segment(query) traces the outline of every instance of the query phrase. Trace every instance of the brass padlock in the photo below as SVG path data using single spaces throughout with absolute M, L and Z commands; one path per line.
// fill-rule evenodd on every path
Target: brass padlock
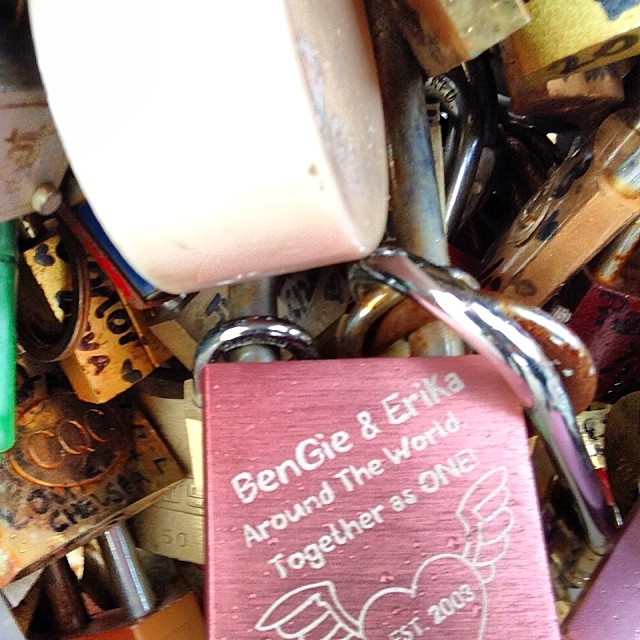
M 193 403 L 193 384 L 190 379 L 184 383 L 161 377 L 155 373 L 137 385 L 136 393 L 143 407 L 169 444 L 186 472 L 187 477 L 175 486 L 155 503 L 131 519 L 130 524 L 141 547 L 152 552 L 183 561 L 204 564 L 204 484 L 202 438 L 202 423 L 200 411 Z
M 126 301 L 122 299 L 112 284 L 95 262 L 75 253 L 76 244 L 61 226 L 59 233 L 46 236 L 24 251 L 24 262 L 59 323 L 63 321 L 71 303 L 76 312 L 68 319 L 69 329 L 60 340 L 60 348 L 54 354 L 32 347 L 40 342 L 34 338 L 41 316 L 34 317 L 33 298 L 28 292 L 23 296 L 19 290 L 19 307 L 20 319 L 18 330 L 29 342 L 24 344 L 28 351 L 44 360 L 60 360 L 60 364 L 81 399 L 92 402 L 106 402 L 134 384 L 170 358 L 171 354 L 149 331 Z M 27 275 L 21 280 L 26 287 L 28 283 Z M 73 257 L 73 265 L 68 261 Z
M 3 516 L 0 520 L 0 538 L 3 542 L 0 566 L 0 586 L 45 564 L 93 538 L 118 519 L 132 515 L 157 499 L 184 476 L 166 445 L 139 410 L 134 407 L 117 408 L 109 404 L 95 405 L 83 402 L 70 393 L 56 393 L 21 409 L 17 421 L 17 444 L 5 457 L 0 466 L 0 486 L 4 496 Z

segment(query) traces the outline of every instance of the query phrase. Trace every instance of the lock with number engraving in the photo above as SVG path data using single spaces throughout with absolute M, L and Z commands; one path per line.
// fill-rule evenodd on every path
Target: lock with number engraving
M 181 586 L 173 586 L 166 595 L 155 593 L 139 560 L 131 537 L 124 522 L 109 529 L 98 539 L 102 553 L 109 568 L 118 608 L 100 612 L 90 617 L 84 604 L 78 581 L 64 558 L 56 564 L 46 568 L 44 576 L 45 590 L 55 623 L 55 633 L 37 633 L 33 635 L 34 640 L 44 640 L 50 638 L 105 640 L 204 640 L 205 633 L 202 615 L 195 595 Z
M 637 55 L 640 51 L 640 3 L 636 0 L 573 0 L 569 3 L 560 4 L 552 0 L 529 0 L 526 6 L 533 19 L 529 24 L 509 38 L 508 42 L 513 51 L 514 63 L 521 76 L 532 85 L 577 72 L 582 72 Z
M 106 402 L 130 387 L 168 359 L 171 354 L 148 330 L 125 300 L 121 299 L 114 286 L 94 261 L 86 259 L 69 232 L 61 224 L 55 234 L 45 233 L 23 251 L 23 275 L 19 289 L 18 324 L 19 339 L 27 351 L 37 358 L 58 361 L 81 399 L 93 402 Z M 34 311 L 34 302 L 38 297 L 44 297 L 53 314 L 66 327 L 54 339 L 43 333 L 42 320 L 50 310 Z M 64 323 L 65 313 L 72 311 Z
M 202 418 L 200 406 L 196 406 L 193 380 L 180 381 L 161 377 L 159 371 L 136 388 L 142 404 L 163 433 L 186 470 L 188 477 L 159 501 L 132 519 L 132 525 L 143 548 L 166 556 L 200 564 L 204 564 L 204 474 L 202 444 Z M 244 283 L 225 289 L 223 299 L 218 291 L 212 300 L 221 299 L 224 303 L 224 312 L 239 317 L 250 316 L 257 313 L 274 313 L 276 308 L 276 283 L 273 278 L 250 283 Z M 244 347 L 229 354 L 231 358 L 269 359 L 273 357 L 271 348 L 253 345 Z M 208 324 L 208 320 L 191 313 L 186 320 Z M 218 318 L 210 331 L 215 331 L 217 326 L 228 326 Z M 211 291 L 201 293 L 202 300 L 211 300 Z M 202 324 L 197 324 L 193 332 L 202 334 Z M 202 307 L 201 301 L 194 308 Z M 285 284 L 285 291 L 291 290 Z
M 483 286 L 516 301 L 541 306 L 574 273 L 585 264 L 621 230 L 635 218 L 640 210 L 640 175 L 638 160 L 640 153 L 640 112 L 637 108 L 617 112 L 606 119 L 591 138 L 576 150 L 551 176 L 542 188 L 527 203 L 486 263 L 481 279 Z
M 94 405 L 80 401 L 73 394 L 59 392 L 20 408 L 17 418 L 17 444 L 0 464 L 0 485 L 4 498 L 4 516 L 0 522 L 0 535 L 3 541 L 3 561 L 0 567 L 0 585 L 36 569 L 96 536 L 116 520 L 134 514 L 158 498 L 184 476 L 164 441 L 135 406 Z
M 142 406 L 167 441 L 186 472 L 187 477 L 156 502 L 129 520 L 140 547 L 149 551 L 183 561 L 204 564 L 204 484 L 202 438 L 202 422 L 199 409 L 193 405 L 193 383 L 190 379 L 184 382 L 164 376 L 159 370 L 137 385 L 136 392 Z

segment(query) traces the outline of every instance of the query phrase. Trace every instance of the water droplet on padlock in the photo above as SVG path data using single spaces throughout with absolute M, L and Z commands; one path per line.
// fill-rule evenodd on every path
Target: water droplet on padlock
M 459 548 L 461 545 L 461 541 L 460 537 L 456 536 L 449 536 L 446 541 L 446 547 L 451 550 L 455 550 Z
M 380 577 L 379 581 L 384 584 L 387 584 L 392 582 L 396 579 L 393 575 L 388 572 L 383 572 Z

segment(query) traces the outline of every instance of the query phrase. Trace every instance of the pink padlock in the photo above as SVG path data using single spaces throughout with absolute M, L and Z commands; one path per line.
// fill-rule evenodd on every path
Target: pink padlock
M 249 335 L 241 323 L 218 328 L 217 334 L 204 339 L 196 359 L 195 379 L 202 389 L 205 423 L 209 638 L 230 637 L 317 640 L 336 638 L 371 640 L 513 638 L 514 629 L 526 629 L 527 639 L 560 639 L 522 413 L 522 404 L 569 477 L 593 545 L 602 547 L 612 531 L 603 493 L 582 447 L 569 402 L 550 363 L 527 333 L 491 306 L 491 300 L 459 283 L 446 269 L 424 266 L 423 272 L 402 252 L 381 251 L 360 268 L 409 294 L 455 328 L 483 355 L 436 358 L 319 360 L 205 365 L 206 361 Z M 309 345 L 296 328 L 271 319 L 271 332 L 302 355 Z M 529 590 L 524 601 L 520 587 L 525 574 Z

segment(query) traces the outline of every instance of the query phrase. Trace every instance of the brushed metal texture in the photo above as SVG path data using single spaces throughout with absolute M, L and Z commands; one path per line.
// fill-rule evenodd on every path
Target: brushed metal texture
M 205 366 L 203 374 L 206 461 L 208 630 L 210 638 L 343 638 L 372 640 L 409 637 L 507 640 L 518 629 L 527 629 L 527 639 L 559 639 L 522 410 L 516 397 L 487 361 L 478 356 L 453 357 L 228 363 Z M 522 595 L 523 575 L 527 586 L 526 599 Z

